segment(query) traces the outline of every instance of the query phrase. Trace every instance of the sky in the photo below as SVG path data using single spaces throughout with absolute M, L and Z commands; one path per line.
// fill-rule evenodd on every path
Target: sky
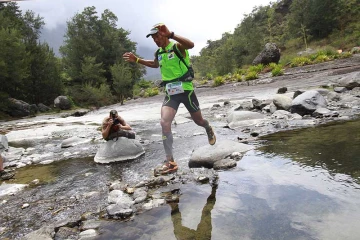
M 223 33 L 227 32 L 231 32 L 240 24 L 244 14 L 250 14 L 255 6 L 265 6 L 269 4 L 271 0 L 253 0 L 249 1 L 233 0 L 224 0 L 220 1 L 210 0 L 183 0 L 179 1 L 165 0 L 59 0 L 31 0 L 27 1 L 21 1 L 18 3 L 22 11 L 31 10 L 37 14 L 44 18 L 46 28 L 53 29 L 60 24 L 64 24 L 69 20 L 77 13 L 81 13 L 85 7 L 91 6 L 95 6 L 99 15 L 106 9 L 112 11 L 118 18 L 118 26 L 130 31 L 130 40 L 137 42 L 139 46 L 157 48 L 151 38 L 145 38 L 148 32 L 154 24 L 161 22 L 166 24 L 170 31 L 174 31 L 175 33 L 191 40 L 195 43 L 195 47 L 190 50 L 190 55 L 198 55 L 201 49 L 205 47 L 208 40 L 216 40 L 221 39 Z

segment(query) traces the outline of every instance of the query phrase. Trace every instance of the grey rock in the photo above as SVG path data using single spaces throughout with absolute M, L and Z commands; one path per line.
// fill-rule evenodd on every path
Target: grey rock
M 241 152 L 239 153 L 247 152 L 255 147 L 248 145 L 236 142 L 229 140 L 221 140 L 223 141 L 218 141 L 215 145 L 211 146 L 209 145 L 201 147 L 195 150 L 192 154 L 189 163 L 188 163 L 190 168 L 198 168 L 200 167 L 213 168 L 215 162 L 223 159 L 230 155 L 234 152 Z
M 94 161 L 98 163 L 109 163 L 128 160 L 132 160 L 136 159 L 145 153 L 143 146 L 136 140 L 129 139 L 121 137 L 116 141 L 111 140 L 101 145 L 94 158 Z

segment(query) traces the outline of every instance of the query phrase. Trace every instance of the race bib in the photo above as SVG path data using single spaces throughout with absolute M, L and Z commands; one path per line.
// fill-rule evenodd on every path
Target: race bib
M 182 82 L 173 82 L 175 83 L 170 83 L 166 84 L 166 90 L 169 95 L 177 95 L 175 94 L 183 93 L 184 91 L 182 84 Z

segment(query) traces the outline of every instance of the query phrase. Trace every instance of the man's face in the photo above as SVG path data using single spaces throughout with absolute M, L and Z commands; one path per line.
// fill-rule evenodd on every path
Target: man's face
M 113 118 L 117 118 L 118 115 L 117 112 L 110 112 L 110 117 Z
M 154 33 L 156 34 L 151 35 L 154 41 L 158 47 L 167 47 L 165 46 L 164 46 L 166 41 L 165 37 L 162 36 L 158 33 Z

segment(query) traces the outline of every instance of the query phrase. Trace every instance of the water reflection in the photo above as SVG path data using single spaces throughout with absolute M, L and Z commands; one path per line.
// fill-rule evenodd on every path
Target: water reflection
M 360 182 L 360 163 L 359 159 L 360 153 L 360 120 L 348 122 L 340 124 L 331 124 L 319 127 L 293 131 L 281 132 L 263 138 L 268 141 L 266 145 L 259 150 L 272 154 L 279 155 L 286 158 L 290 158 L 307 166 L 316 167 L 320 167 L 327 170 L 334 175 L 338 173 L 350 175 L 353 178 L 358 182 Z
M 171 219 L 173 224 L 174 232 L 176 239 L 190 240 L 195 239 L 211 239 L 212 228 L 212 224 L 211 211 L 212 211 L 216 201 L 216 193 L 217 187 L 213 187 L 210 195 L 207 199 L 206 203 L 202 210 L 201 219 L 198 225 L 196 230 L 190 228 L 183 225 L 181 212 L 180 212 L 178 203 L 168 203 L 171 207 Z

